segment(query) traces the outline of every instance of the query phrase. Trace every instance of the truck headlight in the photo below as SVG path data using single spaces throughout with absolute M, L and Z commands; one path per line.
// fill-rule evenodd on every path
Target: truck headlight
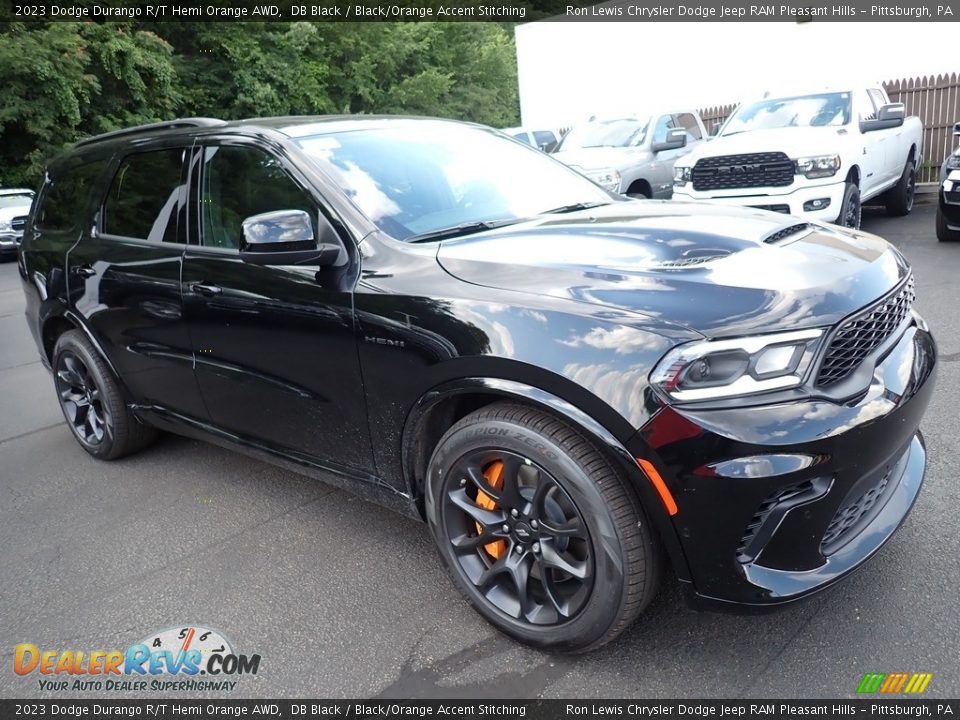
M 621 181 L 621 175 L 617 170 L 610 168 L 592 169 L 582 171 L 586 176 L 609 191 L 614 192 L 619 192 Z
M 651 373 L 650 382 L 677 401 L 695 401 L 733 397 L 785 389 L 801 385 L 824 333 L 820 328 L 718 341 L 701 341 L 679 346 L 667 354 Z
M 801 174 L 810 179 L 828 177 L 834 176 L 841 166 L 841 161 L 839 155 L 826 155 L 824 156 L 817 156 L 798 158 L 794 161 L 795 165 L 796 174 Z
M 8 231 L 12 229 L 12 225 L 10 220 L 6 220 L 0 219 L 0 231 Z
M 692 177 L 692 167 L 684 167 L 674 166 L 674 186 L 682 186 L 691 181 Z

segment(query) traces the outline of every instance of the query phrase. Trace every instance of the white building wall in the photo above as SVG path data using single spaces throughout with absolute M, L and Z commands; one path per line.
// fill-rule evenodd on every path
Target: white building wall
M 741 101 L 769 90 L 814 88 L 960 71 L 956 55 L 956 23 L 947 22 L 816 22 L 803 23 L 777 22 L 568 22 L 527 23 L 516 27 L 516 33 L 521 109 L 523 125 L 554 127 L 575 124 L 591 116 L 643 111 L 645 104 L 700 107 Z

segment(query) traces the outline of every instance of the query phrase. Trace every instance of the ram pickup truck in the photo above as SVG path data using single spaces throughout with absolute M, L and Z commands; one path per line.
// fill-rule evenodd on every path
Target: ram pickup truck
M 674 110 L 605 119 L 596 119 L 573 128 L 562 140 L 554 152 L 554 157 L 593 180 L 609 191 L 637 198 L 670 199 L 673 190 L 672 183 L 674 162 L 700 144 L 707 135 L 702 120 L 696 112 L 685 110 Z
M 891 102 L 882 87 L 874 87 L 767 98 L 740 105 L 721 127 L 716 137 L 677 161 L 674 168 L 674 198 L 684 200 L 704 200 L 771 210 L 855 228 L 859 227 L 862 203 L 876 199 L 884 204 L 891 215 L 907 215 L 913 206 L 917 168 L 921 163 L 922 124 L 918 117 L 906 117 L 903 104 Z

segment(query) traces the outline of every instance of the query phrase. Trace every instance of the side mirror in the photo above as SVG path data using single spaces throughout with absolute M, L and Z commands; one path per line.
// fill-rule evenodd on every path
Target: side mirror
M 953 135 L 958 136 L 960 136 L 960 122 L 958 122 L 954 124 L 953 133 Z
M 241 259 L 246 262 L 263 265 L 282 265 L 303 264 L 328 265 L 336 260 L 340 252 L 340 245 L 335 229 L 322 214 L 316 213 L 320 240 L 315 236 L 312 218 L 307 212 L 300 210 L 280 210 L 247 217 L 242 223 Z
M 867 132 L 898 127 L 902 126 L 905 118 L 905 107 L 903 103 L 893 103 L 881 106 L 877 112 L 875 119 L 860 121 L 860 129 L 862 133 Z
M 651 143 L 651 150 L 655 153 L 663 151 L 678 149 L 684 147 L 687 141 L 687 134 L 685 130 L 681 128 L 676 128 L 668 130 L 665 141 Z

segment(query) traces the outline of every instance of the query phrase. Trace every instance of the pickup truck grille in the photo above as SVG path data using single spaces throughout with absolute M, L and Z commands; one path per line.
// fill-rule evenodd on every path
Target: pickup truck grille
M 795 171 L 793 162 L 783 152 L 764 152 L 703 158 L 698 161 L 692 171 L 693 190 L 701 191 L 764 187 L 783 187 L 793 183 Z
M 829 386 L 846 378 L 875 350 L 894 333 L 908 315 L 915 299 L 914 281 L 912 277 L 900 288 L 841 324 L 833 336 L 820 368 L 817 381 L 819 386 Z
M 19 216 L 11 219 L 11 229 L 18 232 L 22 231 L 25 227 L 27 219 L 27 216 Z

